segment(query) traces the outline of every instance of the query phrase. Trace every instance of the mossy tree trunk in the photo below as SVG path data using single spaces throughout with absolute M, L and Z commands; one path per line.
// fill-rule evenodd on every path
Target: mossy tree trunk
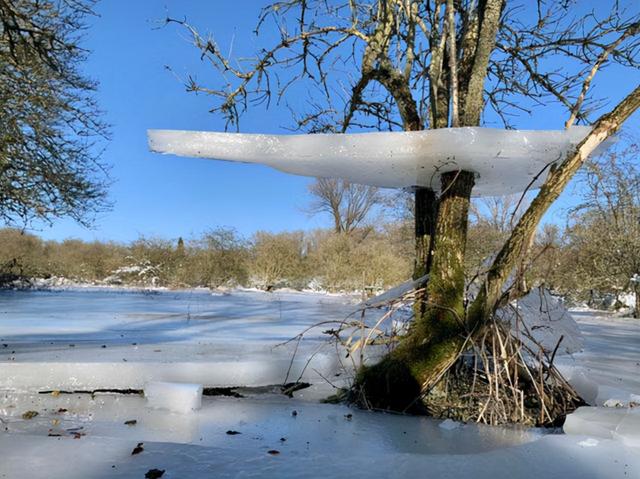
M 460 332 L 460 328 L 464 325 L 464 292 L 465 282 L 464 259 L 467 235 L 468 217 L 471 193 L 474 183 L 474 173 L 466 171 L 456 171 L 441 174 L 441 192 L 436 228 L 434 253 L 427 290 L 427 303 L 424 311 L 416 312 L 415 329 L 413 334 L 418 335 L 420 342 L 446 337 Z
M 464 259 L 470 198 L 474 182 L 474 174 L 466 171 L 456 171 L 442 174 L 442 191 L 439 201 L 432 261 L 427 288 L 426 301 L 417 301 L 415 307 L 416 319 L 411 331 L 393 352 L 376 365 L 363 369 L 359 374 L 358 383 L 369 406 L 383 409 L 408 410 L 419 404 L 415 401 L 426 386 L 431 386 L 456 357 L 466 335 L 466 327 L 464 319 Z

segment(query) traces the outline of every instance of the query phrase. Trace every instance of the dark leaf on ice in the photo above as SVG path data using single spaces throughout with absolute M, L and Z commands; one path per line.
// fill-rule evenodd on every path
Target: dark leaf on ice
M 226 434 L 229 435 L 236 435 L 241 434 L 241 432 L 233 430 L 230 430 L 226 431 Z
M 145 478 L 148 479 L 157 479 L 163 476 L 165 470 L 153 469 L 151 469 L 145 473 Z
M 279 455 L 280 453 L 280 451 L 273 449 L 275 450 L 270 450 L 269 449 L 268 454 L 273 455 Z
M 137 445 L 133 450 L 131 454 L 132 455 L 136 455 L 140 453 L 144 450 L 143 443 L 141 442 L 137 444 Z M 159 477 L 161 476 L 156 476 Z
M 137 424 L 137 420 L 133 419 L 134 420 L 128 420 L 124 422 L 124 424 L 129 426 L 133 426 Z
M 22 414 L 22 418 L 26 420 L 30 420 L 39 415 L 40 414 L 36 411 L 35 411 L 29 410 L 31 411 L 27 411 Z

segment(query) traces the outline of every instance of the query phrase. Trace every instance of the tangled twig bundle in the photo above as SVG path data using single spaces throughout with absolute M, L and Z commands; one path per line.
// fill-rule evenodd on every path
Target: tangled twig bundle
M 439 417 L 449 417 L 457 420 L 478 422 L 494 425 L 512 423 L 542 426 L 555 425 L 583 402 L 554 365 L 555 354 L 563 338 L 559 340 L 551 355 L 534 339 L 524 323 L 518 318 L 518 325 L 514 328 L 495 319 L 474 334 L 469 336 L 466 348 L 436 386 L 423 394 L 421 399 L 430 414 Z
M 416 396 L 414 403 L 434 417 L 446 417 L 465 422 L 476 422 L 494 425 L 514 423 L 541 426 L 557 425 L 565 416 L 584 403 L 579 396 L 554 365 L 555 356 L 563 340 L 562 335 L 552 351 L 548 351 L 534 336 L 517 309 L 513 308 L 513 321 L 505 321 L 494 315 L 490 321 L 477 329 L 466 333 L 464 344 L 457 357 L 448 368 L 444 369 L 436 382 Z M 412 318 L 411 306 L 417 298 L 424 294 L 424 289 L 416 289 L 374 306 L 366 304 L 343 321 L 319 323 L 312 328 L 334 326 L 323 332 L 329 336 L 340 356 L 351 360 L 352 371 L 357 371 L 365 364 L 373 362 L 393 349 L 410 330 Z M 364 391 L 352 384 L 350 397 L 365 408 L 369 403 Z M 380 307 L 385 311 L 373 319 L 368 319 L 366 312 Z M 295 339 L 302 339 L 303 333 Z

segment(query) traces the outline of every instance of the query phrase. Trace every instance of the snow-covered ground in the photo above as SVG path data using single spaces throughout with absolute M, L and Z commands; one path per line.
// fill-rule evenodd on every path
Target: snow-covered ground
M 344 319 L 354 308 L 348 298 L 316 294 L 239 292 L 215 296 L 205 292 L 164 292 L 150 294 L 71 290 L 59 292 L 0 292 L 0 478 L 31 478 L 144 477 L 150 469 L 165 470 L 163 478 L 218 477 L 402 477 L 408 476 L 496 478 L 529 477 L 598 478 L 640 478 L 640 408 L 582 409 L 572 420 L 566 434 L 519 428 L 496 428 L 354 410 L 342 405 L 320 404 L 318 400 L 333 389 L 319 374 L 334 382 L 341 370 L 334 350 L 321 348 L 304 375 L 314 386 L 294 393 L 293 399 L 266 389 L 239 389 L 244 398 L 204 396 L 201 410 L 183 414 L 151 407 L 140 395 L 37 393 L 56 389 L 141 388 L 150 380 L 192 382 L 211 386 L 280 384 L 297 378 L 309 355 L 322 345 L 321 328 L 301 341 L 292 369 L 288 370 L 295 344 L 273 348 L 315 322 Z M 563 368 L 586 387 L 595 388 L 599 403 L 607 399 L 632 400 L 640 393 L 640 322 L 581 311 L 576 316 L 585 339 L 585 351 L 556 358 Z M 141 453 L 131 453 L 141 442 Z

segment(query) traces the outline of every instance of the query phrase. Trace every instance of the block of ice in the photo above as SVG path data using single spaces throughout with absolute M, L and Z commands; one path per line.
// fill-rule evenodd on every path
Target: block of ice
M 454 430 L 459 428 L 463 425 L 462 424 L 456 421 L 450 420 L 452 419 L 447 418 L 439 424 L 439 428 L 449 431 Z
M 626 445 L 632 447 L 640 447 L 640 409 L 636 407 L 635 408 L 623 409 L 626 413 L 623 417 L 613 435 L 615 439 L 619 439 Z
M 211 159 L 264 164 L 284 172 L 311 177 L 338 177 L 357 183 L 390 188 L 429 187 L 439 189 L 439 174 L 449 171 L 466 170 L 477 173 L 476 184 L 473 192 L 475 196 L 493 196 L 524 191 L 539 173 L 548 169 L 549 164 L 561 159 L 589 133 L 591 127 L 573 127 L 568 130 L 509 130 L 474 127 L 464 127 L 411 132 L 384 132 L 348 134 L 275 135 L 165 130 L 148 130 L 149 147 L 154 152 Z M 542 173 L 531 187 L 539 187 L 547 175 Z
M 537 343 L 544 347 L 547 352 L 551 353 L 559 343 L 557 354 L 570 354 L 582 350 L 584 346 L 584 339 L 576 322 L 563 303 L 544 288 L 534 288 L 527 295 L 500 309 L 497 314 L 505 321 L 512 324 L 514 332 L 519 335 L 522 340 L 537 351 L 537 347 L 526 337 L 530 334 Z M 528 334 L 519 334 L 519 331 L 527 331 Z
M 613 438 L 613 433 L 618 426 L 625 414 L 625 410 L 609 408 L 589 407 L 581 407 L 571 414 L 567 416 L 563 429 L 566 434 L 590 436 L 611 439 Z
M 560 369 L 566 377 L 568 381 L 573 387 L 582 399 L 588 404 L 593 405 L 597 404 L 597 400 L 599 392 L 599 385 L 588 377 L 585 371 L 581 368 L 567 368 L 565 367 Z
M 147 400 L 147 406 L 158 409 L 166 409 L 175 412 L 184 413 L 188 413 L 201 408 L 203 388 L 202 385 L 196 384 L 162 382 L 148 382 L 144 388 L 144 394 Z
M 616 439 L 631 447 L 640 447 L 640 409 L 636 408 L 627 408 L 587 407 L 581 407 L 571 414 L 567 416 L 563 429 L 566 434 L 590 436 L 608 439 Z

